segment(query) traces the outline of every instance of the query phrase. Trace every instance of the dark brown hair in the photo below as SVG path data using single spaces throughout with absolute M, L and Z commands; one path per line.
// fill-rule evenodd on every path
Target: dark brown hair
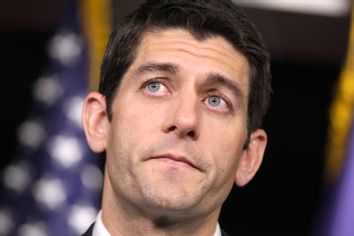
M 218 35 L 226 39 L 233 47 L 247 58 L 250 66 L 250 82 L 248 108 L 248 132 L 249 134 L 261 126 L 262 119 L 267 109 L 269 103 L 271 90 L 270 58 L 260 35 L 257 31 L 254 26 L 239 9 L 230 0 L 148 0 L 130 15 L 123 19 L 123 21 L 111 34 L 105 53 L 101 70 L 99 90 L 106 98 L 107 113 L 110 120 L 112 116 L 111 111 L 111 106 L 121 79 L 135 59 L 138 46 L 143 36 L 147 32 L 176 28 L 185 30 L 192 34 L 197 40 L 203 40 Z

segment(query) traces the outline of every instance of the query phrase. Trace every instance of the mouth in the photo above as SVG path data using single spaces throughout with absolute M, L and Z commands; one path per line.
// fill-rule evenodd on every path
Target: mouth
M 156 160 L 164 162 L 168 164 L 174 165 L 180 167 L 191 167 L 195 169 L 199 169 L 195 164 L 185 157 L 171 154 L 162 154 L 164 155 L 155 156 L 150 158 L 150 160 Z

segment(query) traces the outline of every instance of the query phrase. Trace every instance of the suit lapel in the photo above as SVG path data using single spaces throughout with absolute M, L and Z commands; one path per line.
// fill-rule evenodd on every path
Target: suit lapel
M 92 224 L 91 225 L 85 233 L 80 236 L 92 236 L 93 226 L 94 228 L 94 223 Z

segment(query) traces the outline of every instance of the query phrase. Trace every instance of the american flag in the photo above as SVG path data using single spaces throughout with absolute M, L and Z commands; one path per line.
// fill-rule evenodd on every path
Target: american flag
M 89 78 L 88 48 L 82 33 L 80 22 L 77 12 L 78 8 L 75 3 L 79 1 L 66 1 L 67 3 L 62 21 L 58 30 L 48 45 L 48 55 L 50 59 L 44 72 L 34 85 L 33 90 L 34 106 L 26 121 L 21 124 L 18 130 L 18 147 L 12 163 L 5 168 L 2 177 L 2 187 L 0 195 L 0 235 L 38 236 L 53 235 L 63 236 L 78 235 L 84 232 L 94 220 L 98 211 L 103 177 L 100 167 L 103 161 L 100 157 L 90 151 L 83 133 L 81 121 L 81 112 L 84 99 L 88 89 Z

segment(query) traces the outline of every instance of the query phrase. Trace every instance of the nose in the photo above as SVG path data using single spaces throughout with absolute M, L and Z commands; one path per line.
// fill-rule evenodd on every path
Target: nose
M 163 125 L 163 131 L 166 133 L 175 133 L 181 138 L 189 137 L 194 140 L 198 139 L 199 133 L 199 117 L 200 117 L 198 109 L 198 100 L 196 95 L 191 93 L 178 94 L 175 99 L 171 103 L 167 113 L 166 118 Z

